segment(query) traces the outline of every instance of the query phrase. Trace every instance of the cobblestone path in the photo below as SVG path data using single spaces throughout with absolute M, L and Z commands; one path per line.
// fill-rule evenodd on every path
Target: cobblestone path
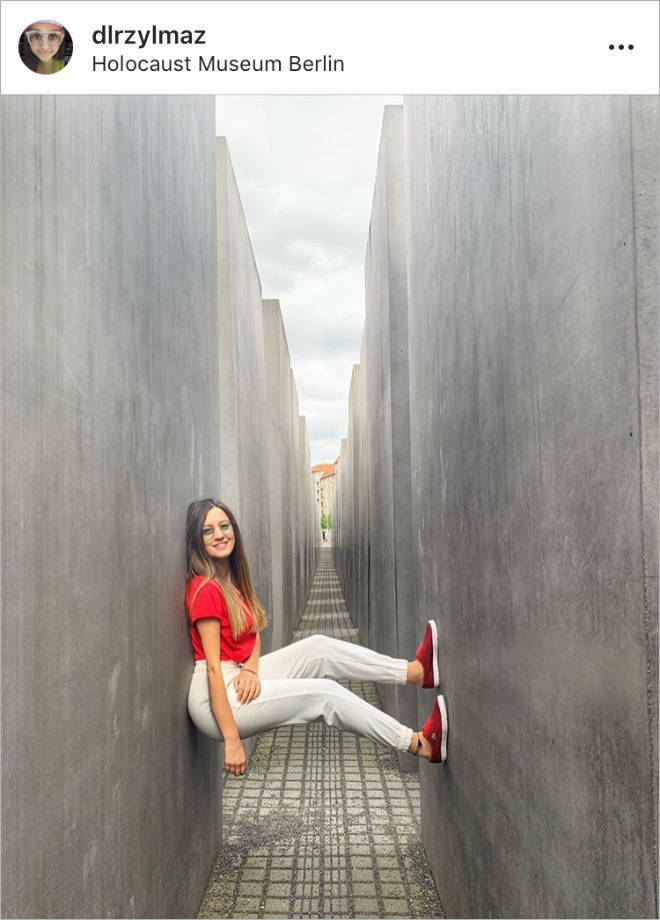
M 245 778 L 227 777 L 224 790 L 224 846 L 218 856 L 198 918 L 432 918 L 444 916 L 422 848 L 418 822 L 420 810 L 418 774 L 401 773 L 395 754 L 384 747 L 316 722 L 309 725 L 283 727 L 258 737 Z M 323 549 L 304 615 L 298 625 L 294 640 L 320 632 L 355 643 L 358 635 L 348 616 L 335 568 L 332 549 Z M 375 684 L 358 681 L 340 682 L 376 706 L 380 706 Z

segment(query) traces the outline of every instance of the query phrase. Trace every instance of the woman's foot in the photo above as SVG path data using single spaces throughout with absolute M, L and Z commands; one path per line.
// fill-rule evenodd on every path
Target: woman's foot
M 431 748 L 430 744 L 424 736 L 422 731 L 414 731 L 409 751 L 412 755 L 420 756 L 428 760 L 431 754 Z
M 440 683 L 438 660 L 438 649 L 439 649 L 437 624 L 435 620 L 428 620 L 426 627 L 424 637 L 417 650 L 416 659 L 421 668 L 421 681 L 414 681 L 424 688 L 438 687 Z
M 421 732 L 413 732 L 413 737 L 408 751 L 422 757 L 432 763 L 445 762 L 447 758 L 447 742 L 448 726 L 446 704 L 443 696 L 439 695 L 435 701 L 430 716 L 426 721 Z
M 422 687 L 423 683 L 424 672 L 423 667 L 418 660 L 415 660 L 407 663 L 407 679 L 408 683 L 412 683 Z

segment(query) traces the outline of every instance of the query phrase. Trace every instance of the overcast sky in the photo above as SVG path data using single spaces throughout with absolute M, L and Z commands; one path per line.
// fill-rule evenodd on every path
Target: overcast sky
M 353 364 L 358 363 L 364 315 L 364 259 L 384 104 L 401 104 L 401 96 L 217 96 L 216 101 L 216 135 L 226 136 L 261 280 L 263 298 L 279 298 L 299 397 L 300 412 L 307 420 L 312 464 L 335 461 L 346 433 L 349 386 Z

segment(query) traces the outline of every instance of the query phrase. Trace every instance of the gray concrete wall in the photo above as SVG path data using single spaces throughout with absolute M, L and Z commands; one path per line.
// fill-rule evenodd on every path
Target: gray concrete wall
M 185 511 L 189 500 L 219 489 L 218 382 L 214 184 L 214 101 L 199 97 L 3 97 L 2 101 L 3 388 L 5 396 L 2 462 L 2 915 L 9 917 L 195 916 L 220 840 L 221 797 L 218 747 L 198 734 L 186 715 L 186 695 L 192 664 L 183 600 Z
M 643 489 L 639 384 L 649 376 L 640 363 L 640 342 L 655 349 L 657 325 L 640 326 L 637 296 L 640 282 L 657 293 L 657 276 L 651 263 L 640 264 L 636 240 L 639 206 L 655 201 L 651 169 L 642 178 L 634 168 L 640 151 L 655 150 L 652 118 L 631 135 L 631 100 L 624 97 L 460 98 L 406 99 L 406 142 L 410 227 L 409 293 L 414 540 L 419 545 L 422 610 L 438 609 L 446 654 L 443 675 L 453 722 L 452 760 L 443 780 L 424 770 L 424 792 L 443 829 L 441 836 L 425 825 L 425 838 L 450 913 L 543 916 L 651 916 L 656 914 L 652 782 L 648 700 L 656 695 L 655 674 L 646 672 L 652 646 L 645 608 L 643 510 L 655 485 Z M 649 523 L 648 545 L 656 545 L 656 528 Z
M 347 453 L 348 479 L 348 492 L 345 506 L 348 513 L 346 532 L 346 541 L 340 551 L 346 556 L 344 590 L 347 606 L 362 643 L 369 644 L 368 593 L 368 522 L 366 515 L 368 504 L 368 479 L 362 478 L 366 471 L 363 467 L 365 432 L 365 415 L 361 408 L 360 364 L 353 367 L 349 392 L 348 427 L 350 449 Z
M 298 541 L 300 554 L 296 561 L 296 569 L 299 573 L 300 583 L 308 587 L 303 591 L 299 592 L 296 613 L 296 623 L 304 611 L 308 592 L 316 567 L 319 549 L 318 534 L 318 526 L 316 522 L 316 507 L 313 475 L 311 471 L 311 460 L 306 418 L 299 416 L 299 472 L 297 476 L 298 485 L 295 496 L 299 496 L 296 512 L 297 518 L 300 522 L 304 538 Z
M 356 547 L 356 573 L 357 593 L 355 601 L 357 620 L 360 624 L 360 638 L 365 645 L 372 645 L 375 639 L 376 624 L 369 610 L 370 593 L 371 555 L 370 532 L 370 499 L 372 474 L 371 461 L 371 446 L 368 434 L 368 427 L 366 335 L 363 331 L 358 369 L 356 380 L 354 425 L 357 432 L 355 456 L 355 494 L 356 514 L 355 525 Z
M 658 101 L 651 97 L 633 97 L 631 101 L 631 172 L 634 180 L 633 191 L 634 270 L 636 309 L 636 330 L 639 370 L 640 443 L 642 546 L 646 647 L 648 657 L 649 685 L 649 741 L 652 758 L 654 797 L 653 815 L 658 815 L 658 693 L 652 682 L 653 676 L 657 679 L 658 667 L 658 452 L 659 441 L 658 420 L 658 278 L 659 274 L 658 245 L 658 180 L 657 173 Z M 658 862 L 656 850 L 655 864 L 657 878 Z
M 249 561 L 254 589 L 267 611 L 272 608 L 273 588 L 269 503 L 269 473 L 268 456 L 269 438 L 263 317 L 261 285 L 226 139 L 219 136 L 216 140 L 217 172 L 216 192 L 218 223 L 218 303 L 220 336 L 221 498 L 237 515 Z M 272 621 L 262 635 L 262 650 L 270 651 L 272 640 Z
M 657 687 L 657 100 L 620 97 L 458 97 L 407 97 L 404 102 L 413 546 L 417 555 L 417 629 L 433 614 L 440 624 L 443 688 L 450 712 L 450 761 L 443 767 L 422 764 L 423 834 L 440 894 L 449 916 L 657 916 Z M 347 469 L 362 436 L 351 425 L 342 457 L 338 509 L 342 573 L 356 584 L 353 488 Z M 419 721 L 425 717 L 431 694 L 420 695 Z
M 349 524 L 349 475 L 350 465 L 348 459 L 348 442 L 345 437 L 340 443 L 340 449 L 336 467 L 336 487 L 334 501 L 332 523 L 332 534 L 335 564 L 344 594 L 351 583 L 349 568 L 348 542 Z
M 304 420 L 299 421 L 297 395 L 279 301 L 266 299 L 263 303 L 264 348 L 265 352 L 268 435 L 266 456 L 269 481 L 269 504 L 268 513 L 270 528 L 272 571 L 272 603 L 270 613 L 272 628 L 272 648 L 278 648 L 290 642 L 299 617 L 303 611 L 316 562 L 315 546 L 309 528 L 309 516 L 313 508 L 309 493 L 309 450 Z
M 185 97 L 2 99 L 3 281 L 3 380 L 6 397 L 3 430 L 2 539 L 3 638 L 2 915 L 10 917 L 195 916 L 221 841 L 222 747 L 200 735 L 186 716 L 186 697 L 193 665 L 183 602 L 185 584 L 184 513 L 189 501 L 206 495 L 223 497 L 239 515 L 257 593 L 270 614 L 264 651 L 288 641 L 305 601 L 316 561 L 307 433 L 298 406 L 279 309 L 268 312 L 271 336 L 265 328 L 259 278 L 226 144 L 215 140 L 213 102 Z M 266 386 L 279 380 L 277 394 Z
M 261 635 L 263 654 L 289 643 L 306 600 L 316 560 L 307 525 L 307 515 L 312 512 L 306 492 L 309 463 L 305 467 L 306 429 L 301 431 L 296 390 L 278 301 L 265 301 L 226 138 L 216 137 L 216 172 L 219 355 L 220 481 L 220 498 L 232 508 L 239 521 L 255 590 L 268 615 L 268 625 Z M 248 758 L 257 739 L 249 739 L 244 744 Z
M 289 477 L 286 473 L 291 460 L 288 448 L 291 438 L 285 440 L 284 427 L 289 418 L 286 412 L 290 404 L 289 384 L 290 380 L 289 356 L 278 300 L 263 300 L 263 317 L 267 410 L 269 474 L 269 508 L 268 513 L 270 528 L 272 575 L 271 630 L 272 640 L 275 648 L 283 645 L 285 607 L 284 596 L 288 592 L 290 604 L 291 585 L 286 577 L 288 573 L 286 561 L 292 555 L 292 530 L 285 529 L 282 512 L 284 500 L 290 506 L 292 498 Z
M 404 180 L 403 111 L 401 106 L 386 106 L 384 113 L 365 263 L 365 392 L 366 406 L 364 435 L 369 445 L 368 469 L 369 615 L 368 639 L 372 648 L 395 657 L 412 659 L 418 641 L 415 611 L 415 561 L 412 542 L 407 291 Z M 385 709 L 405 724 L 415 725 L 417 717 L 417 698 L 412 688 L 384 685 L 378 689 Z M 404 769 L 416 770 L 418 761 L 404 754 L 399 760 Z

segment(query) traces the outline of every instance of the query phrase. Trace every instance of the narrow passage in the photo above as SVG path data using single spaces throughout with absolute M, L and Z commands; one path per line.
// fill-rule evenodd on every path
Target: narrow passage
M 444 917 L 422 846 L 419 825 L 419 775 L 400 772 L 395 753 L 370 741 L 316 722 L 306 726 L 286 726 L 258 737 L 245 778 L 227 776 L 224 791 L 224 847 L 219 854 L 198 917 L 379 918 Z M 358 638 L 347 612 L 335 568 L 332 548 L 323 548 L 305 612 L 294 635 L 294 640 L 321 633 L 356 643 Z M 358 681 L 341 681 L 345 686 L 380 707 L 375 684 Z

